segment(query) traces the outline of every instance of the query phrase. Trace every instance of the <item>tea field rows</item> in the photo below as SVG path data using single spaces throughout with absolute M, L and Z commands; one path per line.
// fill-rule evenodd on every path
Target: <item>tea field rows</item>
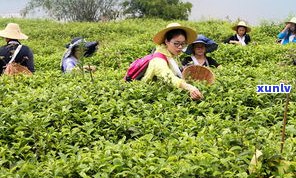
M 192 101 L 186 92 L 161 82 L 144 83 L 139 81 L 125 84 L 123 77 L 130 62 L 150 52 L 153 47 L 152 36 L 170 22 L 157 19 L 131 20 L 91 23 L 64 23 L 47 20 L 0 19 L 1 30 L 9 22 L 17 22 L 30 38 L 22 43 L 29 46 L 34 51 L 36 71 L 33 77 L 18 76 L 14 77 L 0 76 L 0 177 L 271 177 L 296 177 L 296 104 L 295 83 L 296 71 L 291 62 L 296 56 L 295 44 L 283 45 L 275 43 L 277 34 L 283 25 L 266 22 L 252 28 L 250 35 L 252 39 L 251 45 L 244 47 L 222 44 L 223 40 L 233 33 L 230 22 L 216 20 L 200 22 L 186 21 L 178 21 L 182 24 L 195 28 L 198 32 L 215 40 L 219 45 L 219 49 L 210 55 L 223 65 L 223 69 L 212 69 L 216 77 L 216 81 L 211 87 L 202 82 L 191 82 L 201 90 L 205 97 L 202 101 Z M 93 83 L 89 73 L 68 75 L 62 74 L 59 65 L 67 43 L 73 38 L 81 35 L 90 41 L 98 40 L 100 44 L 98 52 L 90 58 L 85 58 L 83 63 L 96 65 L 98 70 L 93 75 Z M 286 135 L 283 152 L 280 151 L 286 94 L 256 94 L 257 85 L 263 84 L 276 85 L 281 83 L 292 85 L 292 90 L 287 115 Z M 256 166 L 251 169 L 250 163 L 256 149 L 264 154 L 258 158 Z M 6 43 L 2 39 L 1 46 Z

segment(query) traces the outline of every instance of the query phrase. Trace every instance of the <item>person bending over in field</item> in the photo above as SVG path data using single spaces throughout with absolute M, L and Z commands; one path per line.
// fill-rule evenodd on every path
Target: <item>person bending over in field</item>
M 277 37 L 280 39 L 280 43 L 284 45 L 285 44 L 292 42 L 295 43 L 296 41 L 296 17 L 294 17 L 289 21 L 285 22 L 286 24 L 285 28 L 279 33 Z
M 244 21 L 240 21 L 238 24 L 232 27 L 233 30 L 236 31 L 236 34 L 235 34 L 224 41 L 225 43 L 241 45 L 244 46 L 248 44 L 251 40 L 250 36 L 246 33 L 249 33 L 251 30 L 251 28 L 247 26 L 245 22 Z
M 197 35 L 196 31 L 190 28 L 183 26 L 178 23 L 172 23 L 167 25 L 167 27 L 163 29 L 156 34 L 153 39 L 154 43 L 157 45 L 156 48 L 155 53 L 160 53 L 164 55 L 167 59 L 167 61 L 159 57 L 153 57 L 149 63 L 146 71 L 143 78 L 141 80 L 145 82 L 150 81 L 157 77 L 157 79 L 163 79 L 166 83 L 171 83 L 175 86 L 189 91 L 191 98 L 196 100 L 198 99 L 202 99 L 203 97 L 202 93 L 194 86 L 187 83 L 182 78 L 181 80 L 182 74 L 177 64 L 173 57 L 177 57 L 181 53 L 183 48 L 187 46 L 188 43 L 192 43 L 195 39 Z
M 28 71 L 33 73 L 35 71 L 34 64 L 33 54 L 31 50 L 28 46 L 22 45 L 21 44 L 19 40 L 23 40 L 28 39 L 28 36 L 22 33 L 20 28 L 18 24 L 14 23 L 8 23 L 5 29 L 0 31 L 0 36 L 4 38 L 6 42 L 6 45 L 0 47 L 0 76 L 4 71 L 7 65 L 10 61 L 22 65 L 20 66 L 25 66 L 28 70 Z M 15 52 L 16 52 L 15 57 L 13 61 L 11 61 L 12 57 Z
M 99 42 L 87 42 L 84 38 L 80 37 L 76 37 L 68 44 L 66 46 L 67 49 L 63 56 L 61 63 L 61 71 L 65 73 L 70 72 L 74 69 L 79 69 L 78 66 L 81 58 L 84 57 L 88 57 L 92 56 L 97 49 L 98 43 Z M 95 66 L 83 66 L 83 69 L 87 70 L 94 71 L 96 70 Z
M 212 58 L 205 55 L 208 53 L 210 53 L 216 50 L 217 50 L 218 46 L 219 45 L 212 40 L 208 38 L 203 35 L 198 35 L 196 40 L 189 45 L 188 46 L 186 49 L 185 53 L 192 56 L 184 58 L 181 63 L 182 63 L 182 68 L 184 68 L 187 66 L 194 65 L 205 66 L 209 66 L 207 67 L 213 66 L 219 68 L 223 67 Z

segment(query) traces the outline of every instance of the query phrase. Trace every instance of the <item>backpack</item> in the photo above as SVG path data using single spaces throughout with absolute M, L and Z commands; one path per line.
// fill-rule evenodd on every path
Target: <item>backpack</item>
M 145 73 L 148 67 L 150 61 L 155 57 L 161 58 L 165 60 L 167 63 L 167 59 L 165 55 L 161 53 L 157 52 L 156 53 L 150 54 L 145 56 L 141 58 L 136 59 L 134 62 L 132 62 L 128 69 L 126 74 L 124 78 L 124 80 L 129 82 L 133 80 L 141 80 Z

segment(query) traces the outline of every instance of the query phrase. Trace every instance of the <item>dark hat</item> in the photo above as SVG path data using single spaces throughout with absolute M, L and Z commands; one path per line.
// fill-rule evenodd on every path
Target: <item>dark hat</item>
M 89 57 L 97 50 L 97 46 L 100 44 L 97 42 L 87 42 L 84 38 L 80 37 L 75 37 L 71 42 L 64 46 L 68 49 L 65 54 L 64 57 L 65 58 L 69 57 L 69 56 L 74 48 L 79 46 L 79 45 L 83 44 L 85 48 L 85 52 L 84 55 L 85 57 Z
M 199 35 L 198 35 L 196 40 L 189 45 L 188 46 L 185 51 L 186 54 L 191 55 L 193 51 L 193 48 L 194 44 L 201 43 L 205 45 L 206 49 L 206 53 L 209 53 L 214 51 L 218 48 L 218 44 L 216 43 L 212 40 L 208 38 L 201 34 Z

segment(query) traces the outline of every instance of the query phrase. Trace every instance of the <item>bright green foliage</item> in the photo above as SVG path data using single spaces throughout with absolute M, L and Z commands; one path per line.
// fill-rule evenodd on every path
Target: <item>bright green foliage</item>
M 219 43 L 219 49 L 210 55 L 223 65 L 222 70 L 212 69 L 217 79 L 214 85 L 208 86 L 201 82 L 192 82 L 204 93 L 204 100 L 197 102 L 190 99 L 187 92 L 160 82 L 152 82 L 148 84 L 138 81 L 125 84 L 123 77 L 129 64 L 135 59 L 149 53 L 154 46 L 152 42 L 153 35 L 171 22 L 153 19 L 131 20 L 103 23 L 63 23 L 41 20 L 0 19 L 1 30 L 9 22 L 19 22 L 23 32 L 29 36 L 29 40 L 21 42 L 31 47 L 35 55 L 36 73 L 31 77 L 14 77 L 0 76 L 0 103 L 0 177 L 269 177 L 295 177 L 296 167 L 296 124 L 295 83 L 296 69 L 290 64 L 295 55 L 295 43 L 284 46 L 275 43 L 277 33 L 282 26 L 276 25 L 265 25 L 254 27 L 250 34 L 254 41 L 249 46 L 243 47 L 221 44 L 224 39 L 233 33 L 230 23 L 219 21 L 197 22 L 179 21 L 183 25 L 191 26 Z M 93 57 L 84 59 L 85 64 L 95 64 L 99 70 L 93 73 L 95 83 L 92 83 L 88 74 L 66 75 L 61 73 L 59 64 L 67 43 L 75 36 L 82 36 L 89 40 L 98 40 L 100 44 L 99 50 Z M 292 85 L 286 132 L 286 140 L 283 153 L 280 153 L 281 132 L 286 94 L 256 94 L 256 86 L 260 84 L 278 84 L 284 81 Z M 263 164 L 250 175 L 248 171 L 250 162 L 256 149 L 262 150 L 263 155 L 258 161 Z M 3 39 L 1 45 L 5 44 Z
M 192 6 L 192 4 L 188 2 L 182 2 L 182 0 L 148 0 L 150 1 L 144 0 L 124 0 L 122 4 L 124 9 L 124 14 L 133 18 L 137 17 L 142 18 L 159 18 L 167 20 L 178 19 L 183 20 L 187 20 L 190 14 Z

